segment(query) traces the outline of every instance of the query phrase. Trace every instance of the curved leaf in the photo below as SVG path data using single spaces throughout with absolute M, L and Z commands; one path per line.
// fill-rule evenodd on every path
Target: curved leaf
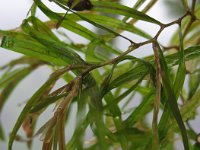
M 132 8 L 130 8 L 126 6 L 120 5 L 116 3 L 112 2 L 108 2 L 96 1 L 98 2 L 93 2 L 94 6 L 94 10 L 101 12 L 122 15 L 129 17 L 131 17 L 138 20 L 141 20 L 153 23 L 160 25 L 161 25 L 161 23 L 155 19 L 147 15 L 146 14 L 136 10 Z

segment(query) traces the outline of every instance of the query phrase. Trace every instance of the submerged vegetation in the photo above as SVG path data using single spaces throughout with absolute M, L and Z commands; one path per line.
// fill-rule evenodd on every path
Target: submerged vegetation
M 150 150 L 167 149 L 172 150 L 177 138 L 182 139 L 185 150 L 194 149 L 200 149 L 200 143 L 197 139 L 198 135 L 190 125 L 190 121 L 198 115 L 197 110 L 200 104 L 200 91 L 199 87 L 200 81 L 200 4 L 195 0 L 179 0 L 184 9 L 184 14 L 172 22 L 164 23 L 148 15 L 147 12 L 156 4 L 156 0 L 145 1 L 139 0 L 128 7 L 116 0 L 51 0 L 51 2 L 66 10 L 66 14 L 55 12 L 39 0 L 34 0 L 28 15 L 19 28 L 12 30 L 0 30 L 1 44 L 2 48 L 24 54 L 23 57 L 13 60 L 7 64 L 1 65 L 0 90 L 0 112 L 16 86 L 32 72 L 42 66 L 47 66 L 53 70 L 46 81 L 27 101 L 11 131 L 7 149 L 12 150 L 14 140 L 24 142 L 30 149 L 35 138 L 40 136 L 42 141 L 41 149 L 77 150 L 105 150 L 109 149 L 138 150 L 146 149 Z M 168 45 L 161 43 L 158 39 L 163 30 L 175 25 L 178 27 L 176 31 L 171 33 L 172 37 Z M 152 46 L 153 54 L 149 56 L 145 56 L 140 58 L 133 56 L 132 52 L 143 46 L 148 44 Z M 153 24 L 159 28 L 158 32 L 153 36 L 135 25 L 139 21 Z M 37 122 L 42 114 L 52 105 L 54 105 L 52 116 L 38 129 L 36 128 Z M 78 40 L 74 41 L 70 39 L 70 35 L 66 35 L 65 30 L 71 31 L 90 42 L 81 45 Z M 114 40 L 118 37 L 129 42 L 128 48 L 121 50 L 116 48 Z M 72 136 L 68 138 L 65 128 L 70 128 L 69 123 L 70 117 L 76 122 Z M 125 31 L 143 38 L 143 42 L 136 42 L 123 32 Z M 44 22 L 38 18 L 36 14 L 38 10 L 45 14 L 49 20 Z M 54 86 L 59 79 L 65 80 L 65 85 L 54 90 Z M 0 125 L 0 138 L 4 140 L 3 120 Z M 134 104 L 138 94 L 142 97 L 138 106 Z M 88 27 L 89 24 L 104 32 L 102 34 Z M 18 132 L 21 127 L 27 136 L 23 138 Z M 148 124 L 147 119 L 150 113 L 154 114 L 150 118 L 152 123 Z M 63 28 L 63 32 L 56 33 L 56 28 Z M 71 112 L 76 106 L 76 118 Z M 91 134 L 91 139 L 86 138 L 87 133 Z M 62 40 L 59 36 L 63 36 L 67 40 Z M 82 24 L 79 22 L 87 22 L 88 24 Z

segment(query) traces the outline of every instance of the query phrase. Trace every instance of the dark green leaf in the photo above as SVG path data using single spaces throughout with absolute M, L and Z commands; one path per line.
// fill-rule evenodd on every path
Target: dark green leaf
M 132 127 L 135 123 L 141 119 L 152 109 L 151 105 L 153 104 L 154 94 L 155 93 L 150 92 L 150 93 L 146 95 L 141 103 L 128 117 L 125 121 L 125 123 L 126 123 L 128 127 Z
M 180 38 L 179 36 L 180 40 L 180 47 L 179 62 L 179 66 L 177 72 L 176 78 L 174 84 L 174 92 L 177 100 L 183 87 L 184 82 L 185 78 L 186 71 L 185 64 L 184 50 L 183 47 L 183 36 L 181 32 L 181 26 L 180 28 L 180 32 L 179 30 L 180 34 L 179 32 Z
M 184 146 L 185 150 L 189 150 L 188 139 L 187 134 L 182 118 L 177 104 L 176 97 L 174 91 L 172 87 L 172 85 L 170 77 L 169 70 L 164 57 L 162 52 L 160 48 L 158 48 L 159 50 L 159 54 L 161 67 L 162 71 L 161 74 L 163 82 L 163 85 L 166 92 L 168 96 L 168 101 L 170 108 L 179 127 L 181 132 Z

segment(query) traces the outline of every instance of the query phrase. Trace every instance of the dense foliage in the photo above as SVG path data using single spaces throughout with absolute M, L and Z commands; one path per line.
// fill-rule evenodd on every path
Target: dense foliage
M 0 78 L 0 111 L 17 85 L 25 78 L 40 66 L 49 66 L 53 72 L 46 81 L 32 96 L 27 102 L 12 129 L 7 149 L 12 150 L 14 140 L 26 142 L 30 149 L 34 138 L 41 135 L 43 143 L 40 149 L 57 149 L 61 150 L 68 149 L 102 150 L 111 149 L 135 150 L 150 149 L 154 150 L 163 149 L 172 149 L 177 137 L 181 137 L 185 149 L 199 149 L 200 142 L 196 140 L 198 134 L 190 126 L 190 122 L 196 115 L 200 102 L 200 63 L 200 4 L 193 0 L 180 0 L 179 4 L 184 6 L 184 15 L 172 22 L 164 23 L 147 15 L 147 11 L 156 4 L 156 0 L 147 1 L 139 0 L 132 6 L 124 6 L 117 0 L 90 0 L 69 0 L 50 0 L 54 3 L 68 12 L 67 14 L 55 12 L 49 8 L 41 0 L 34 0 L 28 16 L 18 29 L 6 31 L 0 30 L 1 44 L 2 48 L 24 54 L 21 58 L 14 60 L 0 68 L 3 74 Z M 172 35 L 171 42 L 165 47 L 157 40 L 163 30 L 176 24 L 179 28 Z M 137 58 L 129 53 L 147 44 L 152 44 L 153 55 Z M 135 26 L 136 21 L 143 21 L 159 27 L 158 31 L 153 37 L 140 28 Z M 57 27 L 70 31 L 88 40 L 88 44 L 81 44 L 77 41 L 72 41 L 64 32 L 59 35 L 55 31 Z M 39 117 L 50 105 L 55 107 L 52 115 L 40 129 L 35 129 Z M 66 140 L 65 128 L 69 126 L 68 120 L 75 115 L 71 113 L 72 107 L 76 107 L 76 124 L 71 138 Z M 112 41 L 118 37 L 129 42 L 126 50 L 118 50 Z M 124 30 L 146 39 L 141 42 L 136 42 L 123 34 Z M 42 11 L 50 20 L 43 22 L 35 15 L 38 10 Z M 65 79 L 65 85 L 55 90 L 51 90 L 59 79 Z M 97 32 L 87 27 L 88 24 L 82 24 L 83 20 L 102 31 Z M 21 126 L 26 134 L 26 140 L 17 134 Z M 140 104 L 136 107 L 134 103 L 137 94 L 141 95 Z M 153 112 L 152 125 L 147 124 L 147 116 Z M 0 138 L 4 138 L 2 125 L 0 125 Z M 93 133 L 91 139 L 86 139 L 89 130 Z M 67 39 L 63 41 L 60 37 L 61 35 Z M 188 86 L 183 85 L 187 82 Z

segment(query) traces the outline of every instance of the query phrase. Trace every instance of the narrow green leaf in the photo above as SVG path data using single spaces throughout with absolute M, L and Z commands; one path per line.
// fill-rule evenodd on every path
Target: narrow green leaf
M 165 137 L 166 139 L 166 136 L 170 127 L 172 123 L 170 119 L 171 115 L 170 117 L 171 113 L 170 115 L 171 112 L 170 111 L 169 105 L 165 105 L 163 111 L 163 113 L 160 120 L 158 127 L 160 141 L 162 141 Z
M 37 4 L 36 6 L 34 2 L 31 7 L 31 16 L 35 16 L 37 8 Z
M 185 150 L 189 150 L 188 139 L 186 129 L 183 122 L 179 109 L 177 104 L 176 97 L 174 91 L 172 87 L 172 85 L 169 72 L 168 67 L 167 65 L 164 57 L 162 51 L 159 46 L 158 46 L 160 61 L 162 71 L 161 76 L 162 74 L 163 85 L 165 90 L 168 95 L 168 101 L 170 108 L 179 127 L 181 132 L 184 146 Z
M 134 68 L 129 70 L 128 72 L 126 69 L 126 72 L 116 77 L 111 82 L 108 89 L 110 89 L 110 90 L 114 88 L 119 86 L 120 85 L 130 81 L 132 81 L 141 77 L 145 76 L 149 72 L 151 76 L 156 72 L 153 71 L 153 67 L 152 64 L 148 62 L 138 58 L 131 56 L 126 56 L 121 59 L 117 61 L 119 62 L 122 62 L 124 60 L 132 60 L 132 62 L 136 62 L 138 63 Z M 119 72 L 121 72 L 120 70 Z M 123 70 L 123 67 L 122 68 Z
M 115 98 L 114 98 L 112 93 L 111 92 L 107 92 L 107 93 L 104 97 L 105 100 L 108 106 L 111 106 L 112 104 L 112 107 L 109 107 L 105 110 L 107 110 L 109 114 L 110 113 L 113 118 L 114 123 L 117 130 L 118 131 L 120 131 L 124 129 L 124 125 L 121 115 L 121 111 L 118 105 L 119 104 L 114 102 Z M 116 135 L 116 139 L 112 139 L 114 140 L 118 140 L 118 141 L 120 144 L 122 149 L 123 149 L 127 150 L 128 148 L 128 143 L 126 135 L 122 133 L 123 134 Z M 112 72 L 111 74 L 106 77 L 108 77 L 107 79 L 111 78 L 111 77 Z M 114 69 L 114 66 L 113 67 Z
M 65 45 L 64 43 L 60 41 L 56 41 L 48 36 L 43 34 L 42 34 L 30 26 L 26 20 L 25 20 L 23 24 L 22 25 L 23 30 L 29 34 L 29 35 L 35 39 L 40 43 L 47 47 L 52 48 L 50 49 L 55 51 L 54 52 L 58 54 L 58 53 L 62 54 L 62 56 L 66 56 L 64 57 L 68 59 L 68 61 L 70 61 L 73 65 L 73 62 L 76 63 L 80 62 L 83 63 L 83 61 L 79 55 L 75 52 L 69 49 L 66 49 Z M 61 58 L 63 57 L 59 57 Z
M 37 18 L 33 16 L 32 16 L 27 19 L 26 20 L 31 22 L 32 24 L 34 29 L 43 34 L 45 34 L 50 37 L 52 38 L 50 39 L 52 39 L 59 42 L 58 36 L 57 38 L 54 33 L 51 31 L 49 27 L 40 20 Z
M 185 78 L 186 71 L 185 64 L 183 44 L 183 37 L 181 29 L 181 25 L 180 28 L 179 32 L 180 44 L 180 49 L 179 62 L 179 66 L 177 72 L 177 73 L 174 84 L 174 91 L 176 98 L 177 100 L 183 87 L 184 82 Z
M 132 81 L 142 76 L 146 75 L 147 71 L 148 71 L 146 66 L 141 64 L 142 65 L 137 66 L 134 68 L 121 75 L 112 81 L 109 86 L 109 89 L 112 89 L 119 86 L 120 85 L 125 83 L 128 82 Z
M 3 33 L 5 36 L 2 41 L 1 46 L 1 47 L 17 52 L 24 54 L 28 56 L 31 56 L 40 60 L 45 60 L 43 61 L 49 62 L 54 64 L 63 66 L 67 64 L 67 59 L 60 59 L 60 57 L 63 58 L 64 56 L 60 54 L 56 54 L 56 53 L 51 51 L 52 48 L 47 47 L 39 43 L 35 40 L 29 36 L 22 33 L 10 32 L 1 32 L 1 30 L 0 29 L 0 33 Z
M 190 76 L 189 82 L 189 86 L 190 88 L 189 89 L 188 100 L 192 99 L 191 98 L 196 92 L 200 86 L 200 72 L 192 74 Z M 197 63 L 199 62 L 198 60 Z
M 102 97 L 107 93 L 109 89 L 108 88 L 110 82 L 115 68 L 117 64 L 114 64 L 110 72 L 106 78 L 104 80 L 101 85 L 101 90 L 100 88 L 101 92 L 101 95 Z
M 151 104 L 153 104 L 154 94 L 152 91 L 146 95 L 141 103 L 128 117 L 125 121 L 125 123 L 126 123 L 128 127 L 132 127 L 135 123 L 141 119 L 151 110 L 152 110 Z
M 82 15 L 71 10 L 70 11 L 72 12 L 83 20 L 93 25 L 94 25 L 94 26 L 109 32 L 110 33 L 111 33 L 116 36 L 119 36 L 127 40 L 131 43 L 134 43 L 132 40 L 118 33 L 111 29 L 107 28 L 107 27 L 95 22 L 90 19 L 86 18 Z M 54 0 L 54 2 L 62 8 L 66 10 L 69 10 L 66 6 Z
M 198 45 L 194 46 L 192 46 L 185 49 L 184 52 L 184 57 L 185 61 L 188 61 L 199 57 L 200 55 L 200 46 Z M 166 62 L 170 65 L 174 66 L 178 64 L 180 56 L 180 54 L 178 51 L 177 53 L 171 54 L 167 56 L 166 57 Z
M 138 10 L 138 8 L 144 4 L 145 0 L 139 0 L 134 4 L 133 9 Z M 123 22 L 125 22 L 130 18 L 126 16 L 123 18 Z
M 90 112 L 88 112 L 82 123 L 77 126 L 71 138 L 67 144 L 66 143 L 66 148 L 67 150 L 70 149 L 75 149 L 79 146 L 76 144 L 81 142 L 79 141 L 82 140 L 81 136 L 82 137 L 84 133 L 84 132 L 88 126 L 91 122 L 89 121 L 91 121 L 90 114 L 91 116 Z
M 111 113 L 111 116 L 115 117 L 119 117 L 117 118 L 121 119 L 121 111 L 119 107 L 118 108 L 118 103 L 115 103 L 114 99 L 115 101 L 115 99 L 112 93 L 111 92 L 107 92 L 107 93 L 104 97 L 105 100 L 107 104 L 106 107 L 105 107 L 108 112 Z M 108 107 L 111 106 L 113 107 Z
M 61 25 L 62 27 L 71 31 L 79 35 L 80 36 L 81 36 L 89 40 L 92 40 L 94 38 L 98 38 L 98 36 L 87 28 L 75 22 L 74 21 L 73 19 L 67 20 L 69 19 L 65 19 Z
M 131 32 L 135 34 L 148 39 L 153 38 L 147 33 L 146 33 L 140 29 L 130 24 L 126 23 L 122 23 L 120 20 L 106 16 L 95 14 L 81 14 L 81 16 L 101 25 L 111 29 L 119 29 Z M 66 20 L 67 19 L 75 21 L 80 21 L 78 20 L 82 19 L 74 14 L 70 14 L 66 16 Z
M 134 89 L 138 87 L 138 86 L 142 81 L 146 75 L 147 74 L 144 75 L 135 83 L 127 90 L 122 94 L 118 96 L 118 97 L 114 99 L 112 104 L 108 106 L 112 107 L 113 103 L 116 103 L 117 104 L 132 92 L 134 91 Z
M 16 80 L 15 79 L 16 76 L 21 76 L 19 75 L 23 74 L 23 72 L 24 68 L 18 68 L 13 70 L 12 70 L 5 73 L 0 79 L 0 87 L 2 88 L 8 85 L 10 81 Z
M 74 16 L 70 18 L 69 19 L 68 14 L 63 21 L 61 25 L 63 27 L 86 38 L 90 40 L 94 38 L 97 38 L 97 35 L 88 29 L 77 23 L 75 21 L 77 17 Z M 35 0 L 35 2 L 42 12 L 46 15 L 53 20 L 54 20 L 54 25 L 55 27 L 55 22 L 60 19 L 61 19 L 62 16 L 61 15 L 56 13 L 52 11 L 44 5 L 41 1 L 37 0 Z
M 102 2 L 102 1 L 100 2 L 96 1 L 98 2 L 93 2 L 94 6 L 94 10 L 101 12 L 109 13 L 113 14 L 122 15 L 129 17 L 131 17 L 138 20 L 141 20 L 153 23 L 160 25 L 161 23 L 153 18 L 147 15 L 146 14 L 136 10 L 132 8 L 131 8 L 121 5 L 118 4 L 113 2 Z
M 54 96 L 47 97 L 47 98 L 40 102 L 35 105 L 34 106 L 30 111 L 30 113 L 34 113 L 37 112 L 53 103 L 62 98 L 68 95 L 68 93 L 63 93 L 65 94 L 62 94 Z
M 12 60 L 8 63 L 3 66 L 4 67 L 10 67 L 10 69 L 11 69 L 16 66 L 19 65 L 33 65 L 37 64 L 41 64 L 45 63 L 37 59 L 30 57 L 26 56 L 22 56 L 22 57 Z
M 93 129 L 94 134 L 95 134 L 98 140 L 98 144 L 99 144 L 101 149 L 108 149 L 108 148 L 110 145 L 106 142 L 105 137 L 106 136 L 111 140 L 116 141 L 116 138 L 112 132 L 108 129 L 103 121 L 103 115 L 100 113 L 103 113 L 93 109 L 90 113 L 93 114 L 95 114 L 95 116 L 93 116 L 93 119 L 95 126 Z
M 181 109 L 181 113 L 183 117 L 183 118 L 185 121 L 189 119 L 189 118 L 193 118 L 194 114 L 199 106 L 200 106 L 200 102 L 199 100 L 200 94 L 200 90 L 197 90 L 193 96 L 192 96 L 190 100 L 189 98 L 189 102 L 188 100 Z
M 103 48 L 107 51 L 111 52 L 113 54 L 120 55 L 122 52 L 120 50 L 116 49 L 109 43 L 105 43 L 101 42 L 100 45 L 102 48 Z
M 138 0 L 135 4 L 133 8 L 136 9 L 140 7 L 145 1 L 146 0 Z
M 91 62 L 99 62 L 104 61 L 102 59 L 97 56 L 96 57 L 95 50 L 97 46 L 101 41 L 97 40 L 94 40 L 90 42 L 87 46 L 86 53 L 85 52 L 86 57 L 86 61 Z
M 18 83 L 22 80 L 28 75 L 35 69 L 38 67 L 36 66 L 31 66 L 26 68 L 25 68 L 21 70 L 15 74 L 14 73 L 14 77 L 13 75 L 8 82 L 9 83 L 5 86 L 0 95 L 0 112 L 1 112 L 4 105 L 6 101 L 9 97 L 10 95 L 18 84 L 20 84 Z

